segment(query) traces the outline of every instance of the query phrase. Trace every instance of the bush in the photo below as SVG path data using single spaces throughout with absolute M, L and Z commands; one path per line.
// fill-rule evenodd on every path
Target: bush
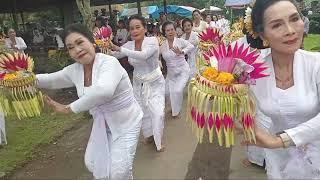
M 309 33 L 313 33 L 318 34 L 320 33 L 320 14 L 315 14 L 311 16 L 310 17 L 310 26 Z
M 47 73 L 55 72 L 58 71 L 71 64 L 75 62 L 70 58 L 70 57 L 66 51 L 62 50 L 49 50 L 48 53 L 48 60 L 46 65 L 47 65 L 46 69 Z
M 310 26 L 309 33 L 318 34 L 320 33 L 320 22 L 313 20 L 310 21 Z

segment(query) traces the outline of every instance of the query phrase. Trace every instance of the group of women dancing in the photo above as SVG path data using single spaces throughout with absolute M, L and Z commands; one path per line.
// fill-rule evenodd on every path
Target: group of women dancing
M 55 73 L 37 75 L 39 88 L 56 89 L 75 86 L 79 99 L 67 105 L 61 104 L 46 96 L 45 100 L 56 112 L 67 113 L 76 113 L 89 110 L 94 120 L 92 129 L 85 155 L 85 163 L 88 169 L 92 172 L 95 179 L 133 179 L 132 168 L 139 136 L 141 129 L 145 142 L 155 142 L 156 150 L 161 152 L 165 148 L 163 140 L 165 95 L 168 91 L 173 117 L 180 117 L 183 101 L 183 91 L 189 79 L 195 75 L 195 57 L 198 41 L 196 32 L 192 31 L 193 24 L 191 20 L 185 19 L 182 24 L 185 33 L 181 38 L 177 38 L 173 22 L 165 22 L 162 26 L 162 32 L 166 39 L 160 46 L 157 37 L 146 37 L 146 24 L 143 18 L 139 16 L 132 16 L 129 20 L 129 30 L 132 40 L 119 47 L 112 44 L 112 53 L 108 55 L 96 52 L 95 44 L 91 32 L 81 25 L 74 24 L 67 27 L 63 38 L 70 56 L 77 62 Z M 252 86 L 252 90 L 256 98 L 257 110 L 255 131 L 257 143 L 253 144 L 243 141 L 242 145 L 257 146 L 263 148 L 268 178 L 273 179 L 320 179 L 320 114 L 319 102 L 320 96 L 320 54 L 299 49 L 302 42 L 304 25 L 298 8 L 294 0 L 256 0 L 251 13 L 253 30 L 247 29 L 247 41 L 253 48 L 270 49 L 263 59 L 268 66 L 269 76 L 257 80 L 256 85 Z M 129 63 L 134 67 L 132 84 L 127 73 L 122 67 L 116 58 L 128 56 Z M 159 65 L 159 54 L 165 60 L 167 67 L 167 75 L 165 79 Z M 269 122 L 263 128 L 259 128 L 264 122 Z

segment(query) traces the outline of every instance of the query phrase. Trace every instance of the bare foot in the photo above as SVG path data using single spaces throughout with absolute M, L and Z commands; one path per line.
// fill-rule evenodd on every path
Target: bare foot
M 174 116 L 171 117 L 174 119 L 180 119 L 181 118 L 180 113 L 178 115 Z
M 247 158 L 242 160 L 242 165 L 247 168 L 252 166 L 252 164 Z
M 153 141 L 154 143 L 154 139 L 153 136 L 151 136 L 149 137 L 144 139 L 143 143 L 146 144 L 144 145 L 151 144 Z
M 157 152 L 164 152 L 166 147 L 163 145 L 161 145 L 161 149 L 157 150 Z

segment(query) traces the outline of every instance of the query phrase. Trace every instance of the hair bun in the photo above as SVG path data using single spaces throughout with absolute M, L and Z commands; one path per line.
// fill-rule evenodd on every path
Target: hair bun
M 244 27 L 243 32 L 246 36 L 247 41 L 250 46 L 250 47 L 258 49 L 264 49 L 267 47 L 264 47 L 263 42 L 263 41 L 260 37 L 254 38 L 252 37 L 250 33 L 247 32 L 245 28 Z

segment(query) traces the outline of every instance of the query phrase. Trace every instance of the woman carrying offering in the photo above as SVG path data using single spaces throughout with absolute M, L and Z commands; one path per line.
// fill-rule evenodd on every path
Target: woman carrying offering
M 257 0 L 253 7 L 252 12 L 247 12 L 246 23 L 246 29 L 248 33 L 248 41 L 253 48 L 271 48 L 271 53 L 264 59 L 268 66 L 269 76 L 258 80 L 252 89 L 256 97 L 258 113 L 256 119 L 258 125 L 260 121 L 260 114 L 263 114 L 271 119 L 272 123 L 271 127 L 266 131 L 256 128 L 256 132 L 257 146 L 264 147 L 267 173 L 269 179 L 320 179 L 320 143 L 319 139 L 320 135 L 320 106 L 319 102 L 320 94 L 320 54 L 299 49 L 301 45 L 303 37 L 304 24 L 299 11 L 294 0 Z
M 165 91 L 165 81 L 159 66 L 159 43 L 156 37 L 145 37 L 146 30 L 146 23 L 144 18 L 140 16 L 131 16 L 129 19 L 129 29 L 132 41 L 126 43 L 120 47 L 113 45 L 112 49 L 117 52 L 112 52 L 113 55 L 119 58 L 127 56 L 130 64 L 134 67 L 133 76 L 133 84 L 134 94 L 136 98 L 143 110 L 144 114 L 142 122 L 142 132 L 146 143 L 152 142 L 154 140 L 157 150 L 158 151 L 164 151 L 163 141 L 162 143 L 164 123 Z
M 166 62 L 167 69 L 166 86 L 168 87 L 167 90 L 169 90 L 170 99 L 172 111 L 172 117 L 179 117 L 181 110 L 183 99 L 183 92 L 190 75 L 190 69 L 188 63 L 186 62 L 185 55 L 193 50 L 194 46 L 186 40 L 180 38 L 176 38 L 176 33 L 174 24 L 171 22 L 165 22 L 162 27 L 162 31 L 166 39 L 160 48 L 161 53 L 163 58 Z
M 132 172 L 132 167 L 138 141 L 143 113 L 133 94 L 133 90 L 127 73 L 121 66 L 116 58 L 103 54 L 95 52 L 95 46 L 93 36 L 85 27 L 79 24 L 73 24 L 66 28 L 64 37 L 63 37 L 69 54 L 76 62 L 60 71 L 49 74 L 37 74 L 38 88 L 54 89 L 58 89 L 75 86 L 79 99 L 68 105 L 61 104 L 47 97 L 45 99 L 48 104 L 56 111 L 62 113 L 77 113 L 89 110 L 94 119 L 91 133 L 85 155 L 85 163 L 88 169 L 92 172 L 95 179 L 133 179 Z

